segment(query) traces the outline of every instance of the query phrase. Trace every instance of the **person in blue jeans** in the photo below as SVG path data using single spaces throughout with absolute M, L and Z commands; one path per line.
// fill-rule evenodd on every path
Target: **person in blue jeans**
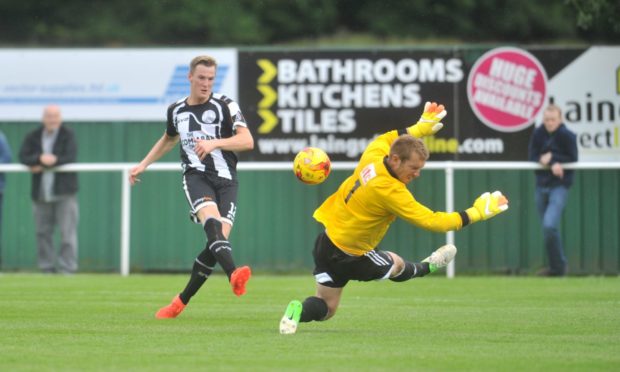
M 543 115 L 543 125 L 539 126 L 534 130 L 529 143 L 529 159 L 549 168 L 542 170 L 536 170 L 536 183 L 535 200 L 542 224 L 544 240 L 548 258 L 549 267 L 541 270 L 538 274 L 544 276 L 563 276 L 567 274 L 568 263 L 565 255 L 559 230 L 559 226 L 568 195 L 568 191 L 573 182 L 574 170 L 565 170 L 561 164 L 578 161 L 578 155 L 576 135 L 563 124 L 561 110 L 556 104 L 551 104 L 545 108 Z

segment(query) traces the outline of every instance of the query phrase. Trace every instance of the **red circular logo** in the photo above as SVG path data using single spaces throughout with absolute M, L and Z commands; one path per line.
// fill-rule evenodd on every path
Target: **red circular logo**
M 469 74 L 467 86 L 468 99 L 472 109 L 480 121 L 494 130 L 505 132 L 514 132 L 524 129 L 533 123 L 537 115 L 545 103 L 547 91 L 547 77 L 544 68 L 534 56 L 523 50 L 515 48 L 504 47 L 488 51 L 476 61 Z

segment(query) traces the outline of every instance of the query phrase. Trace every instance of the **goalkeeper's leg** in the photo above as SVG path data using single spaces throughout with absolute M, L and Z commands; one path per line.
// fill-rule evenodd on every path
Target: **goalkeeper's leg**
M 328 319 L 335 315 L 339 303 L 343 288 L 332 288 L 317 284 L 317 291 L 315 296 L 311 296 L 305 299 L 303 303 L 297 300 L 294 300 L 290 302 L 280 323 L 280 334 L 294 334 L 300 322 L 323 321 Z
M 455 245 L 444 245 L 438 249 L 420 263 L 405 261 L 399 256 L 391 252 L 389 252 L 394 261 L 394 268 L 390 280 L 397 282 L 403 282 L 418 277 L 422 277 L 428 274 L 436 271 L 440 268 L 447 266 L 454 258 L 457 251 Z

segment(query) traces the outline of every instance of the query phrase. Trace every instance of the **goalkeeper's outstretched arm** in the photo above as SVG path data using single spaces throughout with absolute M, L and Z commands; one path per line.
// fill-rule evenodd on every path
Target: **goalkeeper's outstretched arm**
M 443 127 L 443 123 L 440 122 L 447 114 L 444 105 L 433 102 L 425 102 L 424 111 L 417 123 L 407 128 L 407 132 L 411 135 L 417 138 L 421 138 L 435 134 Z
M 508 199 L 499 191 L 492 192 L 494 193 L 485 192 L 474 201 L 473 206 L 467 209 L 463 212 L 461 212 L 461 216 L 463 219 L 463 226 L 483 220 L 489 219 L 507 210 L 509 206 L 508 203 Z

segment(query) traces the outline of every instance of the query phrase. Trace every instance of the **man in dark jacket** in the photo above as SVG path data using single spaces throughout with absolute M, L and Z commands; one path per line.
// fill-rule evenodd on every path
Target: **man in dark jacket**
M 569 189 L 573 182 L 574 170 L 564 170 L 562 163 L 575 162 L 579 159 L 576 140 L 576 135 L 567 128 L 562 122 L 562 113 L 558 106 L 551 104 L 545 110 L 543 114 L 543 124 L 534 130 L 529 145 L 529 159 L 548 167 L 548 169 L 536 171 L 536 192 L 535 197 L 538 211 L 542 221 L 544 240 L 549 262 L 549 267 L 540 271 L 538 275 L 551 276 L 564 276 L 567 272 L 567 260 L 565 255 L 559 230 L 559 226 L 564 208 L 566 204 Z
M 44 272 L 74 273 L 77 269 L 77 239 L 78 205 L 76 194 L 78 190 L 77 173 L 53 172 L 51 168 L 68 163 L 76 162 L 77 158 L 77 145 L 73 131 L 62 125 L 61 109 L 53 104 L 45 108 L 43 113 L 42 126 L 29 133 L 25 138 L 21 148 L 19 156 L 22 163 L 30 167 L 32 174 L 32 195 L 38 250 L 38 266 Z M 56 266 L 56 254 L 53 244 L 53 233 L 56 226 L 60 229 L 61 239 L 61 245 L 58 260 L 58 266 Z

